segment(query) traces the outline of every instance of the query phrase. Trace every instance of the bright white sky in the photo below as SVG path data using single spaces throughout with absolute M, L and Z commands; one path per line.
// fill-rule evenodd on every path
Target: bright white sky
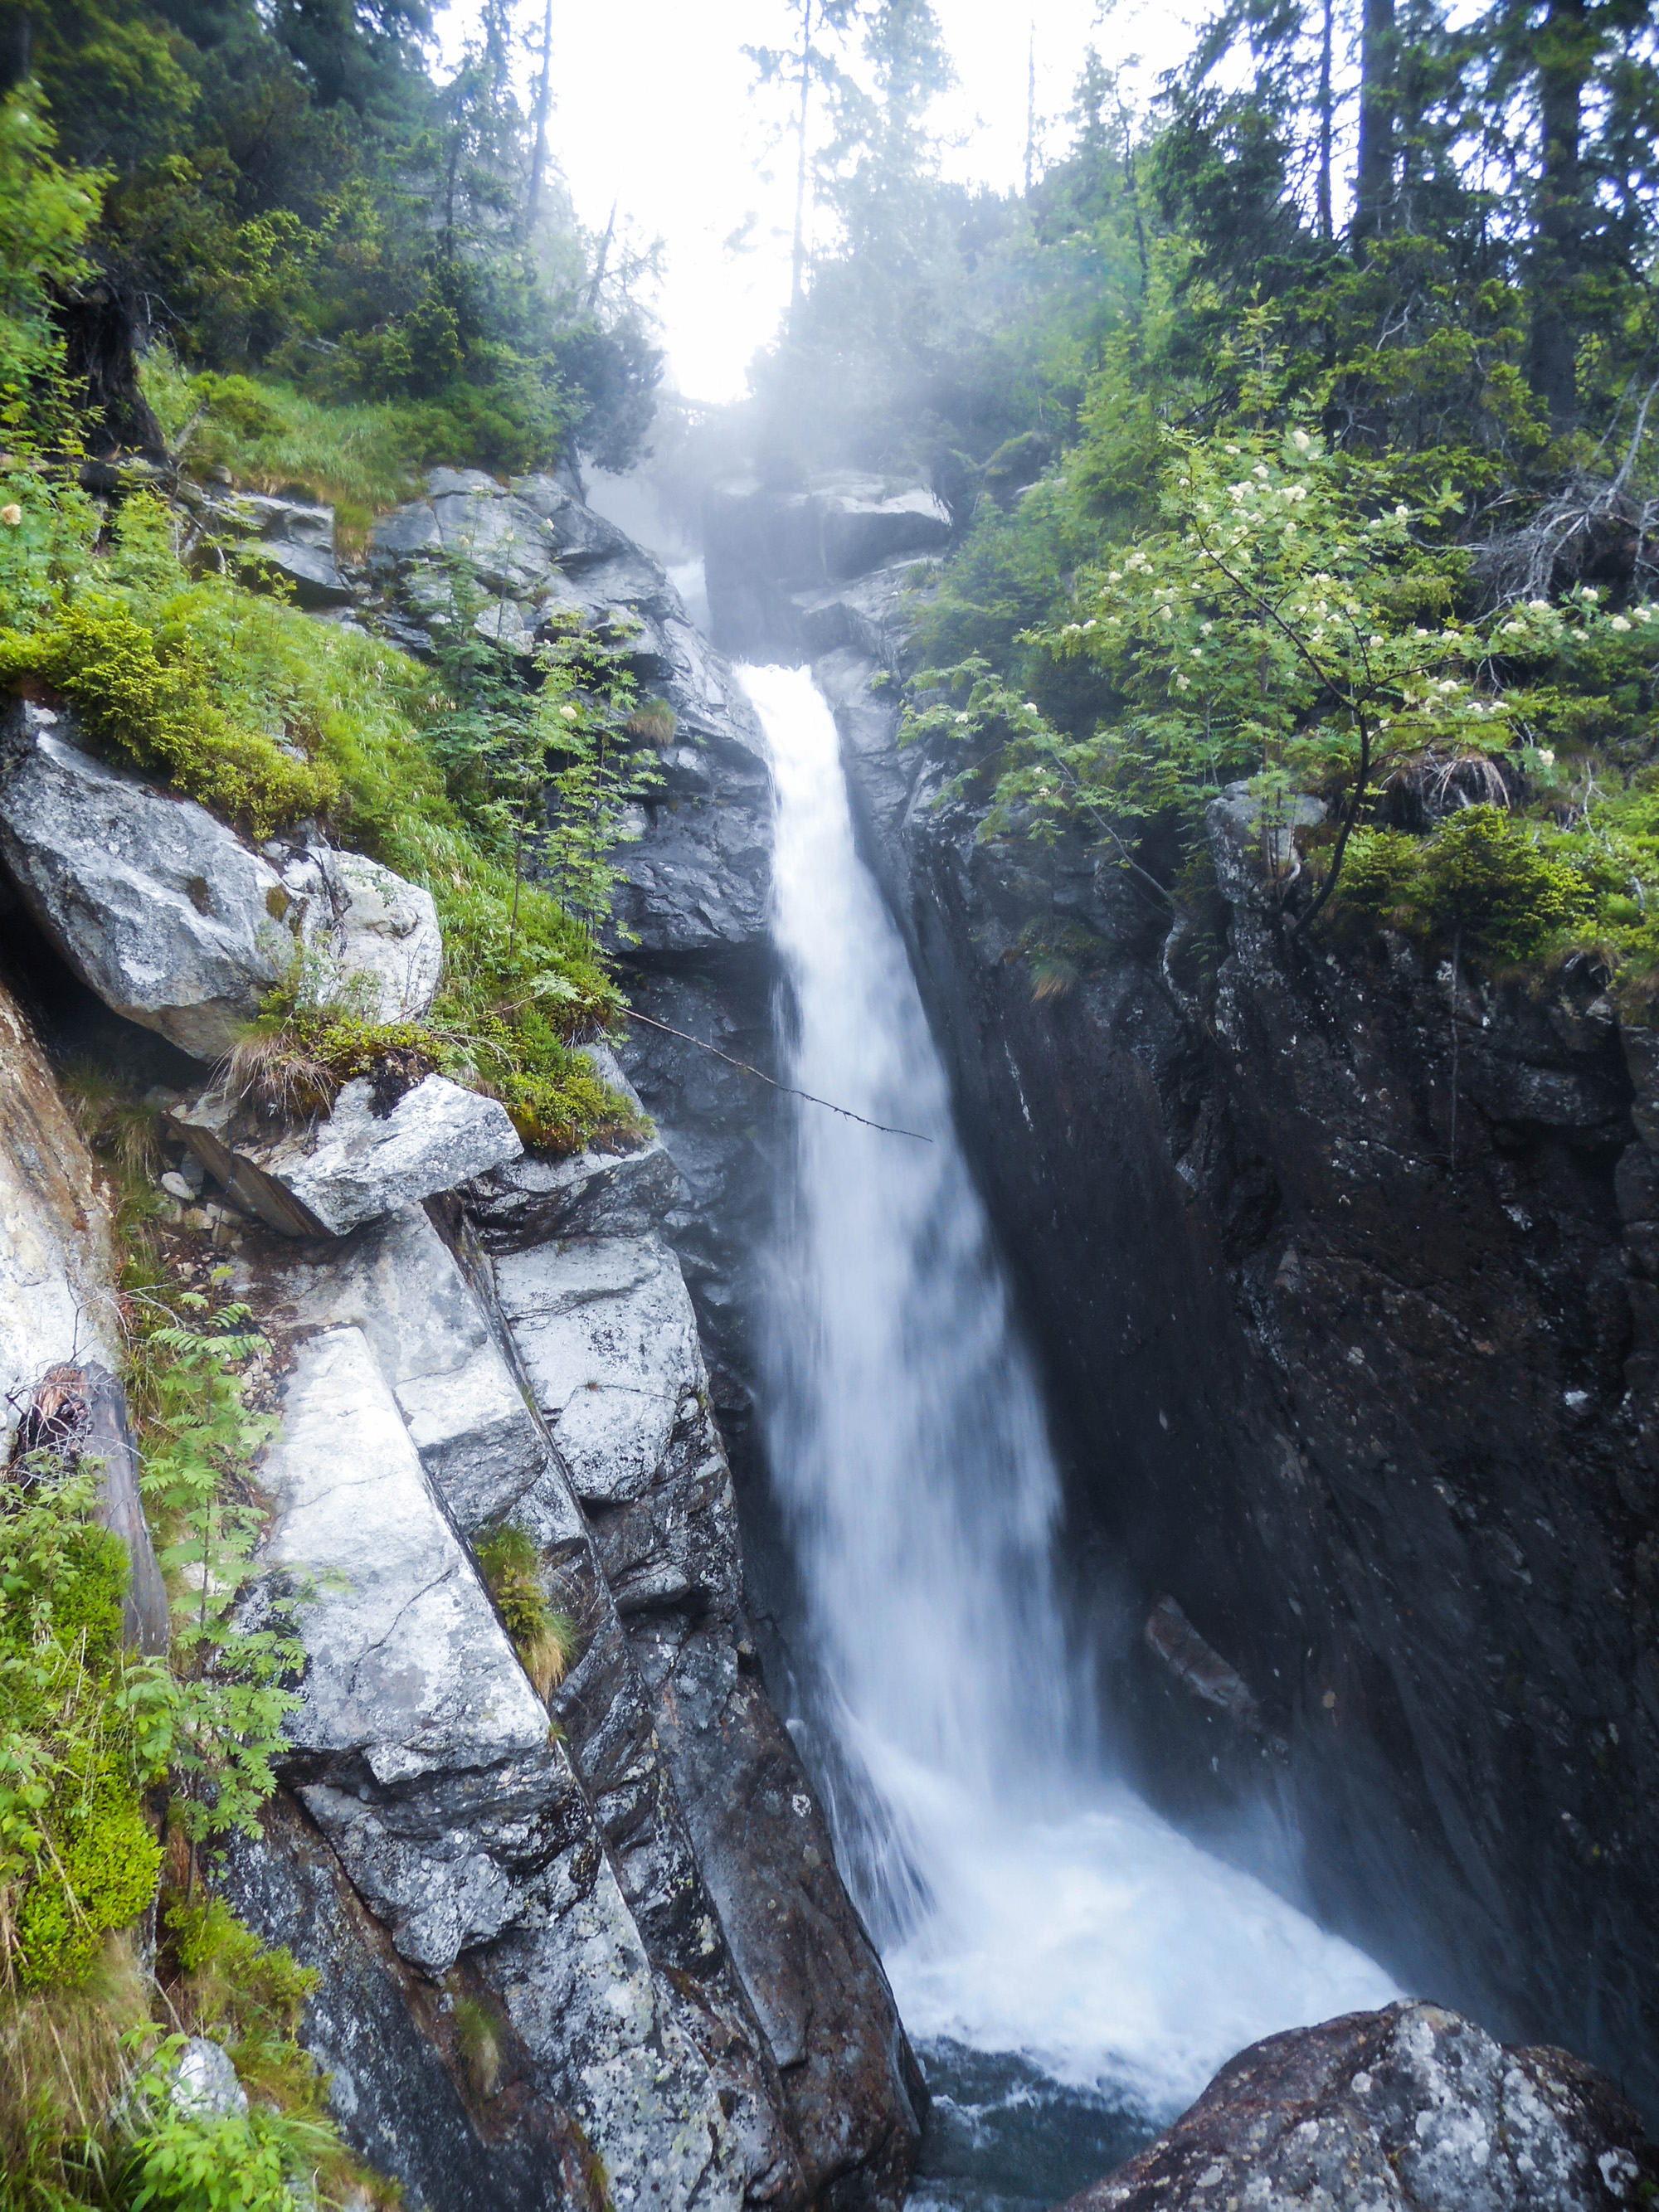
M 602 229 L 614 199 L 638 239 L 663 238 L 668 262 L 658 303 L 672 380 L 687 397 L 715 402 L 741 395 L 750 357 L 773 333 L 787 296 L 789 234 L 793 219 L 793 140 L 767 147 L 775 110 L 751 96 L 744 45 L 787 45 L 792 21 L 781 0 L 554 0 L 555 146 L 583 222 Z M 957 141 L 946 158 L 951 174 L 1009 186 L 1021 173 L 1026 131 L 1028 40 L 1035 31 L 1037 110 L 1056 153 L 1065 142 L 1064 116 L 1084 51 L 1091 40 L 1111 64 L 1140 56 L 1144 84 L 1186 49 L 1197 0 L 1118 0 L 1103 24 L 1099 0 L 1030 0 L 1024 8 L 988 0 L 934 0 L 961 84 L 939 112 L 947 135 Z M 445 53 L 453 54 L 477 22 L 476 0 L 454 0 L 441 21 Z M 724 242 L 754 212 L 751 250 L 732 256 Z M 541 0 L 526 0 L 520 21 L 539 40 Z

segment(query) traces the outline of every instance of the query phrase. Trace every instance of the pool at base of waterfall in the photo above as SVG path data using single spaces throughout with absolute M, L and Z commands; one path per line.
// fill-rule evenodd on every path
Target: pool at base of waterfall
M 1018 2053 L 989 2054 L 947 2038 L 921 2044 L 916 2050 L 933 2101 L 907 2212 L 1047 2212 L 1131 2156 L 1155 2136 L 1159 2128 L 1127 2090 L 1085 2089 L 1060 2083 Z

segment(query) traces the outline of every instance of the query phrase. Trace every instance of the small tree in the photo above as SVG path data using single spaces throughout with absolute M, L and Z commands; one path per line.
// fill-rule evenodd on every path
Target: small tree
M 1249 779 L 1272 829 L 1292 793 L 1319 792 L 1332 804 L 1335 830 L 1322 873 L 1303 879 L 1283 836 L 1274 839 L 1288 928 L 1305 929 L 1335 891 L 1349 844 L 1387 776 L 1403 768 L 1510 752 L 1547 764 L 1548 751 L 1530 751 L 1534 715 L 1550 711 L 1552 693 L 1537 675 L 1571 668 L 1609 690 L 1650 658 L 1655 610 L 1611 611 L 1586 586 L 1559 609 L 1540 599 L 1468 619 L 1458 611 L 1467 556 L 1443 542 L 1455 495 L 1445 491 L 1415 513 L 1389 497 L 1385 471 L 1329 451 L 1316 434 L 1294 423 L 1205 437 L 1165 430 L 1161 527 L 1079 568 L 1066 617 L 1022 634 L 1054 667 L 1056 692 L 1071 673 L 1109 703 L 1086 734 L 1070 732 L 980 659 L 921 675 L 945 695 L 908 719 L 909 734 L 971 744 L 981 766 L 989 744 L 1000 771 L 986 833 L 1019 832 L 1048 842 L 1079 822 L 1127 860 L 1140 822 L 1173 814 L 1194 829 L 1204 805 L 1231 781 Z

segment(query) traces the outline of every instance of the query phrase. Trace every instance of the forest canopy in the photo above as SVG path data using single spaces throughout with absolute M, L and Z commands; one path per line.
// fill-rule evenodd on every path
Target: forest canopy
M 1458 919 L 1423 887 L 1446 819 L 1473 805 L 1494 812 L 1486 849 L 1550 909 L 1487 939 L 1492 961 L 1577 945 L 1632 984 L 1658 969 L 1655 689 L 1659 176 L 1659 25 L 1640 0 L 1504 0 L 1455 12 L 1430 0 L 1224 0 L 1147 104 L 1093 51 L 1076 80 L 1062 150 L 1044 160 L 1036 121 L 1020 189 L 971 189 L 945 176 L 936 121 L 951 64 L 927 0 L 888 0 L 816 20 L 817 39 L 762 59 L 818 119 L 805 166 L 820 237 L 775 344 L 755 364 L 755 441 L 763 474 L 781 488 L 827 463 L 927 479 L 955 520 L 957 544 L 917 607 L 925 660 L 908 684 L 908 736 L 932 748 L 991 836 L 1083 837 L 1167 908 L 1200 878 L 1204 808 L 1240 778 L 1271 811 L 1311 796 L 1324 817 L 1281 884 L 1287 925 L 1372 921 L 1451 936 Z
M 98 204 L 82 280 L 39 258 L 76 369 L 90 370 L 105 437 L 129 445 L 156 442 L 157 424 L 100 373 L 111 328 L 212 380 L 198 394 L 207 410 L 257 430 L 259 399 L 227 380 L 258 376 L 313 404 L 396 405 L 407 459 L 523 470 L 575 445 L 611 467 L 627 467 L 644 447 L 662 362 L 639 293 L 641 256 L 616 254 L 577 224 L 550 146 L 550 57 L 544 23 L 522 27 L 508 0 L 489 0 L 453 72 L 428 68 L 432 16 L 425 0 L 281 0 L 269 8 L 251 0 L 58 0 L 7 10 L 9 76 L 45 113 L 9 128 L 33 132 L 31 161 L 54 160 Z M 514 89 L 529 68 L 527 105 Z

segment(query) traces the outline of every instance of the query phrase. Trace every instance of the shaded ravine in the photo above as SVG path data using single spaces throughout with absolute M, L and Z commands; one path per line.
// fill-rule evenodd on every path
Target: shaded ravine
M 1068 1646 L 1052 1560 L 1060 1493 L 1034 1376 L 1010 1313 L 1003 1272 L 951 1124 L 948 1088 L 899 933 L 856 849 L 833 720 L 805 672 L 767 667 L 743 672 L 771 741 L 778 792 L 775 932 L 788 1000 L 781 1015 L 780 1069 L 793 1085 L 915 1136 L 884 1134 L 811 1104 L 796 1108 L 761 1334 L 767 1451 L 806 1603 L 803 1737 L 830 1797 L 841 1864 L 876 1936 L 937 2103 L 917 2204 L 984 2208 L 1043 2204 L 1091 2178 L 1190 2100 L 1234 2051 L 1272 2030 L 1384 2002 L 1395 1994 L 1382 1971 L 1255 1881 L 1196 1849 L 1114 1779 L 1085 1664 Z

